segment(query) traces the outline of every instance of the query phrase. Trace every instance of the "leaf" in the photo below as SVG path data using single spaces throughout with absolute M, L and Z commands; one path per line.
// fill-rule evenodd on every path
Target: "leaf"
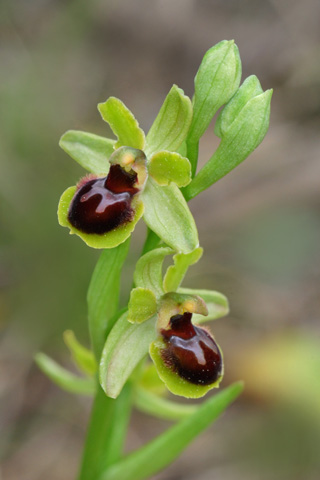
M 149 163 L 148 171 L 149 173 L 159 185 L 168 185 L 172 182 L 181 187 L 188 185 L 191 180 L 191 166 L 189 160 L 177 153 L 165 151 L 160 151 L 152 156 Z
M 79 394 L 93 396 L 96 390 L 96 385 L 95 381 L 91 378 L 82 378 L 75 375 L 59 365 L 59 364 L 52 359 L 46 355 L 42 353 L 37 353 L 34 358 L 37 365 L 50 379 L 52 381 L 62 389 L 69 392 Z
M 131 205 L 134 211 L 134 215 L 132 220 L 124 224 L 119 226 L 112 230 L 103 234 L 85 233 L 79 230 L 69 223 L 68 214 L 69 208 L 76 191 L 76 187 L 74 186 L 68 188 L 62 195 L 59 202 L 58 211 L 58 220 L 60 225 L 70 229 L 70 234 L 75 234 L 81 238 L 88 246 L 98 249 L 110 249 L 115 247 L 122 243 L 130 236 L 139 220 L 143 216 L 144 206 L 140 199 L 140 195 L 136 195 L 132 200 Z
M 81 131 L 68 130 L 61 138 L 59 143 L 60 147 L 84 168 L 90 172 L 97 174 L 108 173 L 109 169 L 109 165 L 108 160 L 114 150 L 115 141 L 104 137 Z
M 64 341 L 71 353 L 73 359 L 75 363 L 81 371 L 90 375 L 94 375 L 97 370 L 97 364 L 94 355 L 92 351 L 86 348 L 78 342 L 73 331 L 71 330 L 66 330 L 63 335 Z
M 183 288 L 179 288 L 178 291 L 180 293 L 200 296 L 205 302 L 207 306 L 208 310 L 208 316 L 206 316 L 195 314 L 193 316 L 193 322 L 197 324 L 205 323 L 209 321 L 217 319 L 227 315 L 229 312 L 229 306 L 228 301 L 225 295 L 216 291 L 197 289 Z
M 194 413 L 198 409 L 199 405 L 181 404 L 183 403 L 174 402 L 159 396 L 145 389 L 137 387 L 135 391 L 134 402 L 136 408 L 145 413 L 161 419 L 175 421 L 184 419 Z
M 164 293 L 162 283 L 162 267 L 164 259 L 167 255 L 174 253 L 173 250 L 167 247 L 160 247 L 162 248 L 155 249 L 149 252 L 144 255 L 138 260 L 134 274 L 134 282 L 136 286 L 146 289 L 150 289 L 158 297 Z
M 191 199 L 203 191 L 223 177 L 248 157 L 262 141 L 268 129 L 270 113 L 270 105 L 272 94 L 272 90 L 268 90 L 262 94 L 256 96 L 246 103 L 228 129 L 215 153 L 187 187 L 185 187 L 184 192 L 186 198 Z
M 181 192 L 177 186 L 173 184 L 162 187 L 158 185 L 149 177 L 146 187 L 141 195 L 145 207 L 144 216 L 145 223 L 169 246 L 178 252 L 189 253 L 199 246 L 199 242 L 197 229 L 193 217 Z
M 89 329 L 94 352 L 97 359 L 99 360 L 105 340 L 113 325 L 112 319 L 118 308 L 120 285 L 120 279 L 122 267 L 128 253 L 130 241 L 128 241 L 111 250 L 107 250 L 103 251 L 98 261 L 92 276 L 87 295 Z
M 131 292 L 128 307 L 128 321 L 132 323 L 141 323 L 145 321 L 155 314 L 157 310 L 157 300 L 155 295 L 152 290 L 138 287 L 139 288 L 134 288 Z
M 254 97 L 263 93 L 259 80 L 256 76 L 252 75 L 247 78 L 231 99 L 227 104 L 222 110 L 217 119 L 215 126 L 215 133 L 218 137 L 222 138 L 227 132 L 233 122 L 239 114 L 249 100 L 250 100 Z
M 128 146 L 139 149 L 144 149 L 145 141 L 144 131 L 140 128 L 138 123 L 131 111 L 118 99 L 110 96 L 106 102 L 98 104 L 98 109 L 102 117 L 110 126 L 113 132 L 118 138 L 118 140 L 115 145 L 115 149 L 123 146 Z
M 151 344 L 149 352 L 158 372 L 158 375 L 165 384 L 169 391 L 175 395 L 182 396 L 186 398 L 201 398 L 210 390 L 218 387 L 223 377 L 223 371 L 220 377 L 213 383 L 209 385 L 194 384 L 179 376 L 178 373 L 172 370 L 163 359 L 162 352 L 167 346 L 161 337 L 160 337 Z
M 163 150 L 176 151 L 181 145 L 186 138 L 192 119 L 192 107 L 190 99 L 184 95 L 184 91 L 175 85 L 173 85 L 164 102 L 157 116 L 146 137 L 146 152 L 148 156 L 158 151 Z
M 217 394 L 213 396 L 199 406 L 196 412 L 173 426 L 150 442 L 110 467 L 100 476 L 98 480 L 144 480 L 150 478 L 155 474 L 173 462 L 194 439 L 223 413 L 228 406 L 239 396 L 243 389 L 243 384 L 239 382 L 233 384 Z
M 203 253 L 203 249 L 200 247 L 191 252 L 188 254 L 177 254 L 173 257 L 174 265 L 169 266 L 165 275 L 164 280 L 164 289 L 166 292 L 175 291 L 178 289 L 184 278 L 189 266 L 190 266 L 198 262 L 201 257 Z
M 132 324 L 127 321 L 127 313 L 124 313 L 116 323 L 109 335 L 103 350 L 100 366 L 100 382 L 103 389 L 108 396 L 112 398 L 117 398 L 127 380 L 140 361 L 147 355 L 150 343 L 156 338 L 155 321 L 154 317 L 140 324 Z
M 229 41 L 223 40 L 208 50 L 204 56 L 195 78 L 195 92 L 193 102 L 193 110 L 194 112 L 192 122 L 188 136 L 188 142 L 197 142 L 201 137 L 209 125 L 213 117 L 219 108 L 224 104 L 228 102 L 239 86 L 241 77 L 241 62 L 238 49 L 233 40 Z

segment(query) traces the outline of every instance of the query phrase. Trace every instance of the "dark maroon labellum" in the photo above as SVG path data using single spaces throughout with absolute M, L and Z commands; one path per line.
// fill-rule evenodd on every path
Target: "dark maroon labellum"
M 137 174 L 133 171 L 127 172 L 119 165 L 111 165 L 109 172 L 107 177 L 88 180 L 76 193 L 69 208 L 68 219 L 73 226 L 84 233 L 104 234 L 125 223 L 131 220 L 134 214 L 131 204 L 132 196 L 140 190 L 134 186 L 137 180 Z
M 170 318 L 170 330 L 161 330 L 161 333 L 168 347 L 162 351 L 163 358 L 166 364 L 177 372 L 182 377 L 193 384 L 206 385 L 212 384 L 221 376 L 223 367 L 222 355 L 216 343 L 207 331 L 202 328 L 195 326 L 191 323 L 192 314 L 187 312 L 182 315 L 176 315 Z

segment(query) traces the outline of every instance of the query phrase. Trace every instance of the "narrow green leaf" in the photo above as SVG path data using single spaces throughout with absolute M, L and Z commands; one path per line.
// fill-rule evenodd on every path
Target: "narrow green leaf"
M 162 187 L 158 185 L 150 177 L 146 186 L 141 195 L 145 206 L 144 215 L 145 223 L 169 246 L 178 252 L 189 253 L 199 246 L 199 242 L 197 229 L 193 217 L 181 192 L 177 186 L 173 184 Z
M 193 440 L 204 430 L 210 426 L 240 394 L 243 388 L 242 383 L 235 383 L 208 399 L 207 401 L 200 405 L 196 412 L 173 426 L 146 445 L 129 455 L 124 459 L 110 467 L 98 480 L 142 480 L 147 479 L 161 470 L 174 461 Z
M 222 139 L 218 148 L 214 154 L 192 181 L 184 190 L 184 194 L 187 199 L 191 199 L 203 191 L 223 177 L 248 157 L 262 141 L 268 129 L 270 113 L 270 105 L 272 94 L 272 89 L 267 91 L 251 99 L 244 107 L 228 129 L 226 134 Z
M 247 78 L 236 92 L 231 99 L 223 109 L 219 115 L 215 124 L 215 133 L 218 137 L 222 138 L 227 132 L 233 122 L 247 103 L 250 100 L 254 97 L 263 93 L 262 88 L 258 79 L 255 75 L 252 75 Z
M 195 413 L 199 406 L 200 405 L 181 404 L 183 403 L 174 402 L 153 393 L 145 389 L 137 387 L 135 391 L 134 398 L 134 403 L 137 409 L 152 416 L 166 420 L 179 421 Z
M 115 141 L 104 137 L 81 131 L 68 130 L 61 138 L 59 143 L 60 147 L 84 168 L 90 172 L 97 174 L 108 173 L 109 169 L 109 165 L 108 160 L 114 150 Z
M 87 296 L 88 310 L 89 330 L 95 355 L 98 361 L 107 336 L 113 326 L 111 320 L 118 308 L 120 284 L 120 278 L 122 267 L 128 252 L 130 242 L 128 241 L 111 250 L 107 250 L 103 251 L 98 261 L 92 276 Z
M 155 314 L 157 310 L 157 300 L 155 295 L 152 290 L 138 287 L 139 288 L 134 288 L 131 292 L 128 307 L 128 321 L 132 323 L 141 323 L 147 320 Z
M 158 151 L 163 150 L 176 151 L 181 145 L 186 138 L 192 119 L 192 107 L 190 99 L 184 95 L 184 91 L 175 85 L 173 85 L 164 102 L 157 116 L 146 137 L 146 152 L 148 156 Z
M 98 104 L 98 109 L 102 117 L 110 126 L 115 135 L 119 138 L 114 148 L 118 148 L 122 146 L 127 146 L 144 150 L 145 138 L 143 130 L 140 128 L 138 123 L 131 111 L 118 99 L 114 97 L 110 97 L 106 102 Z
M 176 291 L 179 287 L 182 282 L 189 267 L 190 266 L 198 262 L 201 257 L 203 253 L 203 249 L 200 247 L 191 252 L 188 254 L 177 254 L 173 257 L 174 265 L 169 266 L 165 275 L 164 280 L 164 288 L 165 292 Z
M 70 234 L 79 236 L 89 247 L 97 249 L 113 249 L 128 239 L 134 230 L 137 223 L 143 215 L 144 207 L 139 195 L 134 196 L 131 202 L 131 206 L 134 212 L 132 220 L 125 223 L 103 234 L 86 233 L 74 227 L 68 220 L 68 214 L 71 203 L 76 192 L 76 186 L 71 186 L 61 196 L 58 207 L 58 220 L 60 225 L 70 229 Z
M 64 341 L 71 353 L 73 359 L 75 363 L 81 371 L 90 375 L 94 375 L 97 370 L 97 364 L 93 352 L 80 344 L 72 330 L 66 330 L 63 335 Z
M 152 156 L 149 163 L 148 171 L 149 173 L 159 185 L 168 185 L 172 182 L 181 187 L 188 185 L 191 180 L 191 166 L 188 159 L 175 152 L 161 151 Z
M 195 78 L 195 92 L 193 102 L 193 110 L 194 112 L 192 122 L 188 136 L 188 141 L 194 142 L 199 140 L 209 125 L 213 117 L 219 108 L 229 101 L 239 86 L 241 77 L 241 62 L 238 49 L 233 40 L 229 41 L 223 40 L 208 50 L 204 56 Z
M 209 321 L 214 320 L 226 316 L 229 312 L 229 305 L 228 300 L 225 295 L 219 292 L 215 291 L 199 289 L 179 288 L 178 291 L 180 293 L 200 296 L 205 302 L 207 306 L 208 310 L 208 316 L 206 316 L 195 314 L 193 316 L 193 322 L 197 324 L 205 323 Z
M 37 353 L 34 358 L 36 363 L 41 370 L 57 385 L 62 389 L 69 392 L 79 394 L 93 396 L 96 390 L 96 384 L 93 378 L 82 378 L 75 375 L 59 365 L 59 364 L 52 359 L 46 355 L 42 353 Z
M 100 365 L 100 382 L 102 387 L 106 394 L 112 398 L 117 398 L 126 382 L 133 371 L 140 361 L 147 355 L 150 343 L 156 338 L 155 321 L 154 317 L 140 324 L 132 324 L 127 321 L 127 313 L 125 313 L 118 320 L 109 335 L 103 350 Z
M 162 247 L 153 250 L 147 253 L 140 258 L 137 263 L 134 274 L 134 282 L 136 286 L 146 289 L 150 289 L 158 297 L 164 293 L 162 283 L 163 283 L 162 276 L 162 268 L 163 262 L 165 257 L 174 253 L 173 250 L 167 247 Z

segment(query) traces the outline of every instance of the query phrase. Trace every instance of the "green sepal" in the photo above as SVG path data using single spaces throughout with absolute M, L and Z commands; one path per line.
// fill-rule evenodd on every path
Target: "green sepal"
M 199 242 L 197 229 L 193 217 L 181 192 L 175 184 L 161 187 L 153 180 L 149 178 L 145 188 L 141 195 L 143 201 L 145 206 L 144 215 L 144 219 L 149 228 L 155 232 L 162 240 L 166 244 L 178 252 L 189 253 L 199 246 Z
M 186 398 L 201 398 L 210 390 L 218 387 L 223 377 L 223 371 L 219 378 L 213 383 L 209 385 L 197 385 L 189 382 L 178 375 L 178 373 L 171 369 L 166 363 L 163 358 L 162 353 L 167 347 L 167 346 L 163 339 L 160 337 L 150 345 L 149 353 L 156 367 L 159 376 L 165 384 L 169 391 L 175 395 L 182 396 Z
M 98 104 L 98 109 L 102 117 L 110 126 L 113 132 L 118 138 L 118 140 L 115 145 L 115 149 L 123 146 L 128 146 L 143 150 L 145 145 L 145 136 L 143 131 L 139 126 L 138 122 L 130 110 L 126 107 L 122 101 L 114 97 L 109 97 L 106 102 Z
M 205 302 L 208 310 L 208 315 L 204 317 L 203 315 L 195 314 L 193 315 L 192 320 L 194 323 L 199 324 L 214 320 L 226 316 L 229 312 L 229 305 L 227 297 L 221 293 L 216 291 L 207 290 L 199 289 L 179 288 L 178 292 L 183 294 L 196 295 L 200 296 Z
M 134 394 L 134 404 L 137 409 L 143 412 L 158 418 L 171 421 L 179 421 L 195 413 L 195 412 L 199 407 L 199 405 L 184 404 L 171 401 L 142 388 L 136 387 Z
M 82 378 L 75 375 L 59 365 L 59 364 L 52 359 L 46 355 L 42 353 L 37 353 L 34 358 L 37 365 L 48 378 L 62 389 L 71 393 L 93 396 L 96 390 L 96 381 L 92 378 Z
M 154 154 L 149 161 L 148 172 L 159 185 L 168 185 L 172 182 L 176 184 L 179 188 L 188 185 L 191 180 L 191 166 L 189 160 L 178 153 L 166 151 L 161 151 Z
M 81 371 L 89 375 L 94 375 L 97 370 L 97 364 L 93 352 L 82 345 L 77 339 L 73 331 L 71 330 L 66 330 L 63 334 L 63 339 L 69 350 L 74 361 L 74 362 Z
M 174 261 L 174 265 L 169 266 L 166 272 L 163 283 L 165 292 L 176 291 L 179 287 L 182 282 L 189 267 L 190 266 L 198 262 L 201 257 L 203 253 L 203 250 L 200 246 L 193 251 L 188 254 L 181 254 L 181 253 L 174 255 L 173 259 Z
M 97 174 L 107 174 L 109 170 L 109 164 L 108 160 L 114 150 L 115 141 L 110 139 L 86 132 L 73 130 L 68 130 L 61 138 L 59 142 L 60 147 L 85 169 L 90 172 Z
M 184 190 L 184 194 L 187 199 L 191 199 L 209 187 L 227 174 L 248 157 L 262 141 L 268 129 L 270 113 L 270 105 L 272 94 L 272 90 L 268 90 L 263 93 L 252 98 L 243 107 L 226 131 L 217 150 L 188 186 Z
M 201 137 L 209 125 L 213 117 L 219 108 L 229 101 L 239 86 L 241 77 L 241 62 L 238 49 L 233 40 L 229 41 L 223 40 L 208 50 L 204 56 L 195 78 L 195 92 L 193 100 L 193 110 L 194 112 L 192 122 L 188 136 L 188 142 L 197 142 Z
M 127 311 L 119 319 L 109 334 L 102 353 L 99 372 L 99 376 L 101 385 L 106 394 L 112 398 L 117 398 L 126 382 L 139 362 L 147 355 L 150 343 L 156 338 L 155 323 L 155 318 L 153 317 L 146 321 L 140 324 L 132 324 L 127 321 Z
M 170 428 L 139 449 L 131 453 L 126 457 L 109 467 L 99 478 L 99 480 L 143 480 L 148 479 L 173 462 L 200 433 L 210 426 L 242 392 L 243 388 L 242 382 L 237 382 L 226 388 L 202 403 L 194 413 Z
M 155 314 L 157 310 L 157 300 L 155 295 L 153 291 L 149 289 L 139 287 L 133 289 L 130 294 L 130 298 L 128 306 L 128 321 L 132 323 L 141 323 L 147 320 Z
M 58 211 L 58 220 L 60 225 L 70 229 L 70 234 L 76 234 L 90 247 L 98 249 L 106 249 L 113 248 L 124 242 L 130 235 L 133 231 L 137 223 L 142 216 L 143 215 L 144 207 L 139 195 L 134 196 L 131 203 L 131 206 L 134 211 L 134 215 L 132 220 L 104 234 L 89 234 L 81 231 L 72 226 L 68 220 L 68 211 L 72 200 L 76 192 L 76 186 L 68 188 L 62 195 L 59 202 Z
M 107 249 L 102 252 L 96 265 L 91 279 L 87 295 L 89 331 L 94 352 L 97 360 L 100 361 L 100 356 L 108 334 L 117 319 L 117 313 L 119 301 L 120 283 L 120 279 L 123 265 L 129 251 L 130 239 L 111 250 Z
M 221 138 L 226 135 L 228 130 L 242 109 L 248 102 L 250 100 L 256 96 L 262 94 L 263 90 L 260 83 L 258 79 L 255 75 L 251 75 L 246 79 L 227 104 L 222 110 L 219 115 L 216 121 L 214 130 L 216 135 Z
M 160 297 L 164 292 L 163 287 L 162 272 L 162 268 L 163 262 L 165 257 L 174 253 L 173 249 L 166 247 L 160 247 L 149 252 L 142 256 L 137 262 L 134 274 L 134 282 L 136 286 L 145 289 L 149 289 L 154 293 L 156 297 Z
M 158 151 L 162 150 L 177 151 L 177 150 L 186 138 L 192 119 L 192 107 L 191 100 L 184 94 L 183 90 L 175 85 L 173 85 L 164 102 L 157 116 L 146 137 L 146 152 L 148 156 Z

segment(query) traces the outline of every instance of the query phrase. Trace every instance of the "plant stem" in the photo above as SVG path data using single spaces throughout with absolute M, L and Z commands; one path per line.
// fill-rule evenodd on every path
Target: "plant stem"
M 157 247 L 160 241 L 159 237 L 148 227 L 147 235 L 143 248 L 141 255 L 141 256 Z
M 99 384 L 96 396 L 93 403 L 92 411 L 85 444 L 81 468 L 79 473 L 78 480 L 96 480 L 107 467 L 121 458 L 123 446 L 124 444 L 130 415 L 132 402 L 132 389 L 129 383 L 124 386 L 121 393 L 117 399 L 112 399 L 106 396 Z
M 193 179 L 196 173 L 198 160 L 199 146 L 199 140 L 197 141 L 192 141 L 192 143 L 189 139 L 187 142 L 187 156 L 191 164 L 192 173 L 192 177 Z

